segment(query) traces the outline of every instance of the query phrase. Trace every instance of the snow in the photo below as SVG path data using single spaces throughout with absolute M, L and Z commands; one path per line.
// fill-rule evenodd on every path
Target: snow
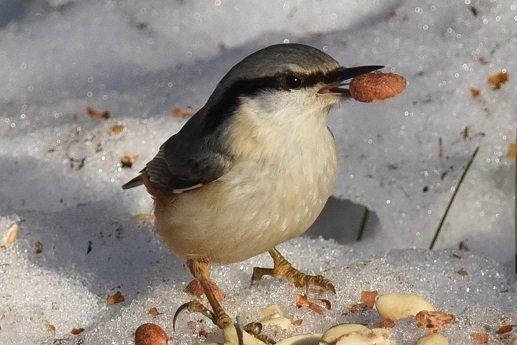
M 517 1 L 456 2 L 380 1 L 307 2 L 165 1 L 138 2 L 50 0 L 23 2 L 8 0 L 0 4 L 0 235 L 2 239 L 12 224 L 20 224 L 20 233 L 12 246 L 0 249 L 0 344 L 131 344 L 134 330 L 144 322 L 157 322 L 173 337 L 171 343 L 197 343 L 203 340 L 186 327 L 189 320 L 211 332 L 217 331 L 198 315 L 180 314 L 177 333 L 172 331 L 172 317 L 177 307 L 191 298 L 182 291 L 191 278 L 180 260 L 165 247 L 148 223 L 136 222 L 132 216 L 152 211 L 152 201 L 143 189 L 122 192 L 120 185 L 132 177 L 156 152 L 160 144 L 180 128 L 185 121 L 170 115 L 175 107 L 192 112 L 200 108 L 224 73 L 244 56 L 267 45 L 289 41 L 309 44 L 324 50 L 345 65 L 379 64 L 408 78 L 408 89 L 395 99 L 378 104 L 347 102 L 331 112 L 330 123 L 340 151 L 340 170 L 331 205 L 310 234 L 331 236 L 339 241 L 301 238 L 283 244 L 279 249 L 301 270 L 328 275 L 337 288 L 337 296 L 327 296 L 334 307 L 323 316 L 293 306 L 298 291 L 286 282 L 267 279 L 250 286 L 252 266 L 271 266 L 266 254 L 237 264 L 213 268 L 213 277 L 226 292 L 225 308 L 242 322 L 257 320 L 260 310 L 273 302 L 280 306 L 288 318 L 305 320 L 293 332 L 318 333 L 339 322 L 362 321 L 373 327 L 380 321 L 374 311 L 346 314 L 347 304 L 359 301 L 360 291 L 411 292 L 427 298 L 439 309 L 455 314 L 459 321 L 444 332 L 451 344 L 470 344 L 469 332 L 493 332 L 502 324 L 517 324 L 517 287 L 513 273 L 514 247 L 514 160 L 506 156 L 507 147 L 515 141 L 517 25 Z M 434 252 L 427 248 L 459 178 L 476 145 L 481 147 L 450 211 Z M 412 344 L 424 333 L 406 321 L 392 330 L 400 344 Z M 488 76 L 507 70 L 509 81 L 495 91 L 487 82 Z M 362 241 L 354 242 L 365 205 L 371 211 Z M 111 112 L 108 120 L 92 119 L 86 114 L 86 106 Z M 107 307 L 106 296 L 121 290 L 126 301 Z M 121 168 L 120 159 L 124 154 L 139 155 L 132 168 Z M 162 313 L 153 319 L 146 311 L 154 306 Z M 70 335 L 72 327 L 86 328 L 80 335 Z M 43 243 L 43 252 L 36 253 L 36 241 Z M 471 88 L 480 89 L 479 97 L 471 96 Z M 121 134 L 113 130 L 114 125 L 123 125 Z M 461 241 L 470 251 L 456 249 Z M 467 276 L 456 273 L 462 267 Z

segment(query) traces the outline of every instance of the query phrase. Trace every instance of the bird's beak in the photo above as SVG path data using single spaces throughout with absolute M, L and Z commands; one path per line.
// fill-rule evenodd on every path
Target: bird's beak
M 331 95 L 346 96 L 350 96 L 350 91 L 346 88 L 340 87 L 349 85 L 346 81 L 361 75 L 383 68 L 385 66 L 375 65 L 368 65 L 364 66 L 353 67 L 349 68 L 341 67 L 332 71 L 328 72 L 325 78 L 325 84 L 318 92 L 318 94 L 323 95 Z

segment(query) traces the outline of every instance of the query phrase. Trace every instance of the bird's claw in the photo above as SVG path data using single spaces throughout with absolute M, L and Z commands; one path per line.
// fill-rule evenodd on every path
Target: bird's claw
M 200 313 L 211 320 L 213 323 L 221 329 L 223 329 L 233 323 L 230 317 L 223 311 L 217 314 L 213 312 L 203 305 L 200 301 L 196 300 L 192 300 L 192 301 L 185 303 L 178 308 L 173 317 L 173 331 L 175 328 L 177 318 L 182 311 L 186 310 L 190 312 L 196 312 Z
M 325 291 L 329 291 L 336 294 L 335 288 L 331 282 L 326 278 L 321 275 L 307 275 L 299 272 L 302 276 L 300 279 L 293 282 L 296 287 L 302 287 L 317 286 Z
M 274 344 L 275 342 L 266 335 L 261 334 L 261 324 L 255 323 L 244 326 L 243 329 L 234 324 L 229 316 L 223 312 L 217 315 L 206 307 L 198 300 L 192 300 L 192 301 L 185 303 L 178 308 L 173 317 L 173 330 L 176 331 L 175 327 L 177 318 L 180 313 L 185 310 L 192 312 L 199 312 L 208 318 L 223 331 L 223 335 L 225 339 L 225 344 L 246 345 L 246 344 L 261 345 L 265 345 Z
M 276 249 L 271 249 L 269 253 L 273 259 L 274 264 L 274 268 L 268 268 L 254 267 L 251 280 L 253 281 L 261 279 L 265 275 L 269 275 L 278 278 L 285 278 L 292 282 L 297 287 L 302 287 L 317 286 L 326 291 L 330 291 L 335 294 L 336 292 L 332 283 L 326 278 L 320 275 L 309 275 L 302 272 L 293 267 Z
M 176 311 L 173 317 L 173 329 L 175 332 L 175 327 L 177 318 L 182 311 L 187 310 L 190 312 L 197 312 L 202 314 L 206 317 L 210 319 L 213 323 L 217 325 L 216 321 L 216 317 L 214 313 L 203 305 L 202 303 L 197 300 L 192 300 L 181 305 Z
M 276 342 L 268 336 L 266 334 L 262 334 L 262 324 L 259 322 L 252 322 L 247 324 L 242 327 L 242 330 L 259 340 L 266 344 L 275 344 Z

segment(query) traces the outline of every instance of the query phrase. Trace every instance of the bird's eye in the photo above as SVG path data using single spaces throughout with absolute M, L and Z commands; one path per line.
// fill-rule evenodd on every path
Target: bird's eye
M 297 89 L 301 87 L 302 86 L 302 82 L 301 78 L 293 75 L 287 75 L 286 78 L 286 82 L 287 86 L 291 89 Z

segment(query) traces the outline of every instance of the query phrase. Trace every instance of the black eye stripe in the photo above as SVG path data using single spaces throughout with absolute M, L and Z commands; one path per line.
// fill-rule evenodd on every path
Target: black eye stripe
M 311 87 L 320 83 L 329 83 L 341 81 L 342 68 L 338 68 L 326 73 L 320 72 L 316 72 L 304 75 L 295 73 L 283 73 L 272 76 L 249 79 L 244 79 L 238 80 L 225 92 L 232 94 L 242 96 L 252 95 L 262 91 L 273 90 L 288 90 L 293 88 L 306 87 Z M 300 79 L 300 85 L 289 85 L 289 78 L 294 77 Z
M 228 88 L 224 92 L 218 100 L 213 100 L 211 107 L 207 111 L 204 121 L 204 129 L 207 131 L 213 131 L 228 118 L 231 117 L 238 104 L 241 97 L 254 95 L 273 90 L 283 90 L 287 91 L 304 87 L 312 87 L 320 83 L 329 83 L 341 81 L 344 68 L 340 67 L 326 73 L 318 72 L 303 75 L 295 73 L 282 73 L 272 76 L 262 77 L 251 79 L 241 79 L 237 80 Z M 288 85 L 287 76 L 294 76 L 300 79 L 302 85 L 294 87 Z

